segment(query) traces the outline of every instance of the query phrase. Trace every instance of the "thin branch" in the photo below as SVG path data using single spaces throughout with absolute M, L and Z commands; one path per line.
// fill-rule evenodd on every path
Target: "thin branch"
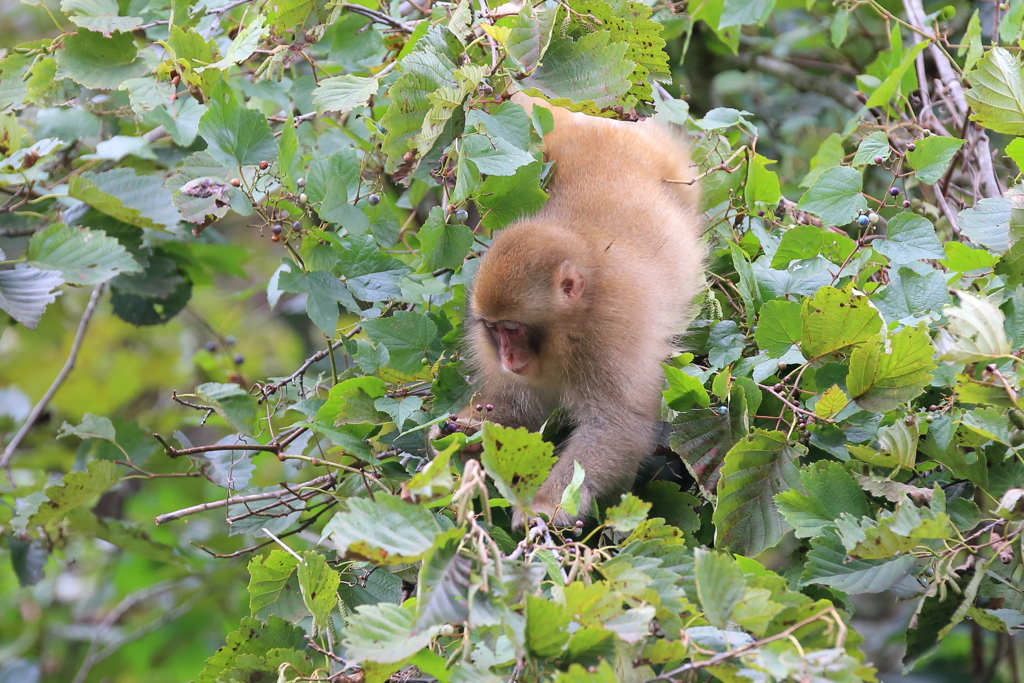
M 88 304 L 80 320 L 67 360 L 50 387 L 28 415 L 21 427 L 8 444 L 0 458 L 0 468 L 7 469 L 11 458 L 18 447 L 70 373 L 74 366 L 89 323 L 94 313 L 103 290 L 104 285 L 101 283 L 95 287 Z
M 394 29 L 404 33 L 411 34 L 413 30 L 409 25 L 384 13 L 359 5 L 344 3 L 340 5 L 342 9 L 364 16 L 378 23 L 389 26 Z
M 328 485 L 333 485 L 336 480 L 335 472 L 312 479 L 303 483 L 294 485 L 290 488 L 284 488 L 274 491 L 233 497 L 192 506 L 175 511 L 159 515 L 153 519 L 156 525 L 179 519 L 186 516 L 233 505 L 284 497 L 288 495 L 294 495 L 294 488 L 323 488 Z

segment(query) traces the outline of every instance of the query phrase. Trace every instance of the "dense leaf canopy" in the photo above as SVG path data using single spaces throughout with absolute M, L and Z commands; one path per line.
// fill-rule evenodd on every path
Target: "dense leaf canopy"
M 1019 366 L 1024 348 L 1024 1 L 938 4 L 912 0 L 547 0 L 540 3 L 276 0 L 46 0 L 0 3 L 0 249 L 0 682 L 383 681 L 871 681 L 893 667 L 850 621 L 873 593 L 904 604 L 896 634 L 908 672 L 938 649 L 966 681 L 970 646 L 975 674 L 1017 670 L 1011 634 L 1024 625 L 1024 417 Z M 552 170 L 542 154 L 552 115 L 509 101 L 517 89 L 591 116 L 658 120 L 687 131 L 702 187 L 708 278 L 678 352 L 664 362 L 663 438 L 633 490 L 571 530 L 535 523 L 524 537 L 511 529 L 512 510 L 529 507 L 570 427 L 553 415 L 540 435 L 489 423 L 481 405 L 471 430 L 455 429 L 448 416 L 474 401 L 461 341 L 466 294 L 494 232 L 542 208 Z M 587 472 L 579 465 L 560 505 L 576 515 Z M 427 443 L 439 423 L 449 436 Z

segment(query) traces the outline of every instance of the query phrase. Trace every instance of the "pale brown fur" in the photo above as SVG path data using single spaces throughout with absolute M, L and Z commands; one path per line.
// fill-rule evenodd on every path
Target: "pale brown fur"
M 500 231 L 482 261 L 471 294 L 467 324 L 473 365 L 481 385 L 478 403 L 491 403 L 495 409 L 487 418 L 501 424 L 537 430 L 556 407 L 564 407 L 577 425 L 531 507 L 551 517 L 573 475 L 573 460 L 585 469 L 580 517 L 588 517 L 592 500 L 627 491 L 641 462 L 653 450 L 663 379 L 660 363 L 670 355 L 672 338 L 681 332 L 692 300 L 703 286 L 702 263 L 705 253 L 700 234 L 697 185 L 665 182 L 696 177 L 683 139 L 655 122 L 620 122 L 552 108 L 556 126 L 545 138 L 545 157 L 556 162 L 549 200 L 540 213 Z M 529 327 L 537 350 L 535 370 L 524 377 L 504 369 L 485 322 L 514 321 Z M 527 107 L 548 104 L 518 95 L 512 99 Z M 554 523 L 570 524 L 571 518 L 560 510 Z M 575 297 L 564 288 L 575 284 L 582 288 Z

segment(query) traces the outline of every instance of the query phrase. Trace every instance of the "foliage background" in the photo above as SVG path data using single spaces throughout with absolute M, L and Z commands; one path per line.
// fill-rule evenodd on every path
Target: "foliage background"
M 340 604 L 285 591 L 261 606 L 259 582 L 292 560 L 255 527 L 294 532 L 298 516 L 257 516 L 254 527 L 231 529 L 221 509 L 155 525 L 154 517 L 194 505 L 324 475 L 323 459 L 381 477 L 395 490 L 418 466 L 413 436 L 391 445 L 399 424 L 445 415 L 464 393 L 452 361 L 459 300 L 472 270 L 461 265 L 520 206 L 538 206 L 537 120 L 524 128 L 475 115 L 505 84 L 501 70 L 531 72 L 529 50 L 495 64 L 487 35 L 472 43 L 461 78 L 436 79 L 435 58 L 458 44 L 441 42 L 386 72 L 409 36 L 356 10 L 325 3 L 44 2 L 0 4 L 0 110 L 13 112 L 0 123 L 0 168 L 0 242 L 6 270 L 19 260 L 121 293 L 119 312 L 106 289 L 89 313 L 91 286 L 64 286 L 33 329 L 5 318 L 0 329 L 0 429 L 5 447 L 67 359 L 83 314 L 90 323 L 75 366 L 14 456 L 0 514 L 0 681 L 177 681 L 194 679 L 244 618 L 272 613 L 303 625 L 322 647 L 337 648 L 357 605 L 399 601 L 431 575 L 336 561 L 333 549 L 288 588 L 343 577 Z M 1017 680 L 1015 627 L 1020 625 L 1020 515 L 1013 492 L 1024 484 L 1010 410 L 1019 391 L 1015 351 L 1024 346 L 1024 294 L 1014 200 L 1024 132 L 1024 92 L 1019 55 L 1024 2 L 926 3 L 917 19 L 914 2 L 654 2 L 668 60 L 640 22 L 612 25 L 611 47 L 579 13 L 602 12 L 603 3 L 570 3 L 553 35 L 593 41 L 580 56 L 557 54 L 587 86 L 571 92 L 556 73 L 525 80 L 546 93 L 649 113 L 657 96 L 623 57 L 661 75 L 668 94 L 687 98 L 658 105 L 659 115 L 690 128 L 705 178 L 714 285 L 686 343 L 693 354 L 669 365 L 665 417 L 674 423 L 669 446 L 690 458 L 674 483 L 641 488 L 588 541 L 613 553 L 637 528 L 654 537 L 641 498 L 679 529 L 679 548 L 712 544 L 754 557 L 787 579 L 780 583 L 715 554 L 704 569 L 673 567 L 668 590 L 622 599 L 634 611 L 610 650 L 527 640 L 528 676 L 587 676 L 568 664 L 629 661 L 639 655 L 667 668 L 707 650 L 653 650 L 663 636 L 643 621 L 649 606 L 768 638 L 774 600 L 827 599 L 849 614 L 883 680 L 900 680 L 908 624 L 927 593 L 932 621 L 910 633 L 913 660 L 949 625 L 936 652 L 906 676 L 914 680 Z M 275 431 L 316 420 L 321 449 L 306 441 L 303 461 L 249 452 L 239 470 L 223 465 L 225 451 L 171 459 L 149 434 L 187 448 L 253 430 L 258 406 L 224 388 L 287 377 L 314 354 L 361 319 L 432 312 L 434 329 L 416 343 L 382 328 L 309 365 L 307 383 L 321 383 L 319 395 L 354 376 L 379 376 L 388 382 L 337 386 L 325 421 L 314 403 L 286 412 L 300 397 L 291 385 L 271 399 Z M 761 508 L 769 533 L 758 536 L 726 513 L 751 501 L 736 481 L 712 503 L 707 480 L 736 441 L 777 463 L 792 457 L 780 498 Z M 312 550 L 329 519 L 336 549 L 363 552 L 376 539 L 332 508 L 362 510 L 364 477 L 358 474 L 306 509 L 312 525 L 285 539 L 297 552 Z M 956 67 L 973 73 L 975 124 L 967 123 L 952 89 L 935 85 L 944 54 L 914 51 L 916 31 L 940 28 Z M 800 575 L 813 542 L 820 551 L 873 557 L 868 591 L 827 570 L 807 584 Z M 766 599 L 764 614 L 713 614 L 719 600 L 692 588 L 718 573 L 749 585 L 745 600 Z M 375 8 L 395 21 L 460 27 L 462 5 L 396 3 Z M 886 536 L 886 552 L 868 556 L 856 531 L 898 505 L 919 517 Z M 443 191 L 427 172 L 463 125 L 471 126 Z M 882 322 L 904 341 L 898 371 L 877 370 Z M 574 538 L 531 545 L 531 557 L 548 571 L 544 596 L 558 576 L 549 544 L 568 554 Z M 388 89 L 401 73 L 417 119 L 389 115 Z M 58 219 L 93 231 L 72 253 L 43 245 L 45 235 L 71 244 L 78 229 L 43 234 Z M 856 642 L 836 658 L 827 680 L 858 680 Z M 456 483 L 435 472 L 412 496 L 446 502 Z M 426 154 L 409 192 L 399 182 L 409 142 Z M 171 195 L 186 220 L 224 216 L 195 239 L 168 208 Z M 134 186 L 121 175 L 95 192 L 96 173 L 116 168 L 158 181 Z M 473 125 L 514 143 L 497 151 L 471 143 Z M 219 182 L 205 199 L 179 194 L 187 180 L 207 177 Z M 176 64 L 159 49 L 170 15 L 188 37 L 170 41 Z M 784 447 L 742 437 L 752 428 L 782 429 Z M 979 52 L 995 35 L 1007 51 L 1006 69 Z M 373 234 L 358 258 L 333 236 Z M 198 121 L 198 100 L 223 103 L 223 118 Z M 861 327 L 839 327 L 838 305 L 855 307 Z M 307 272 L 290 279 L 278 267 L 299 254 Z M 445 206 L 467 208 L 480 244 Z M 183 400 L 219 408 L 211 418 L 171 399 L 205 390 Z M 456 656 L 463 643 L 444 632 L 434 647 Z M 853 284 L 872 299 L 840 291 L 813 297 L 822 287 Z M 430 563 L 445 554 L 450 538 L 430 537 Z M 524 600 L 511 594 L 503 623 L 514 623 Z M 316 273 L 359 279 L 340 292 Z M 214 164 L 185 159 L 209 144 L 215 148 Z M 258 557 L 213 558 L 264 543 Z M 946 286 L 976 294 L 956 309 Z M 857 392 L 846 372 L 873 367 Z M 347 173 L 349 196 L 324 183 Z M 463 551 L 482 543 L 471 525 Z M 807 651 L 827 646 L 801 631 Z M 496 507 L 496 540 L 508 525 Z M 473 564 L 472 585 L 491 570 Z M 353 673 L 326 656 L 317 664 Z M 831 361 L 800 370 L 811 356 Z M 20 202 L 29 177 L 33 203 Z M 934 365 L 933 353 L 958 365 Z M 83 495 L 65 495 L 77 480 Z

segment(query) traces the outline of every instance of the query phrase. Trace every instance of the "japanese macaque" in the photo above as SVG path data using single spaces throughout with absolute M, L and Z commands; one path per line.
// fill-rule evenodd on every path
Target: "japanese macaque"
M 546 160 L 555 162 L 549 201 L 538 214 L 500 231 L 482 260 L 469 299 L 466 323 L 471 360 L 480 388 L 474 403 L 494 406 L 486 418 L 503 425 L 538 430 L 557 407 L 565 409 L 575 428 L 560 450 L 559 458 L 531 505 L 533 513 L 543 513 L 556 524 L 567 525 L 575 521 L 559 507 L 563 491 L 573 477 L 575 460 L 585 469 L 579 518 L 589 517 L 593 499 L 616 498 L 631 487 L 641 461 L 654 450 L 664 376 L 660 363 L 671 354 L 673 338 L 683 331 L 691 302 L 702 288 L 704 251 L 698 208 L 699 190 L 684 138 L 653 121 L 623 122 L 574 113 L 519 94 L 512 99 L 527 108 L 545 105 L 554 115 L 554 130 L 544 138 Z M 523 526 L 522 511 L 515 512 L 514 527 Z M 462 421 L 474 415 L 472 406 L 461 414 Z

